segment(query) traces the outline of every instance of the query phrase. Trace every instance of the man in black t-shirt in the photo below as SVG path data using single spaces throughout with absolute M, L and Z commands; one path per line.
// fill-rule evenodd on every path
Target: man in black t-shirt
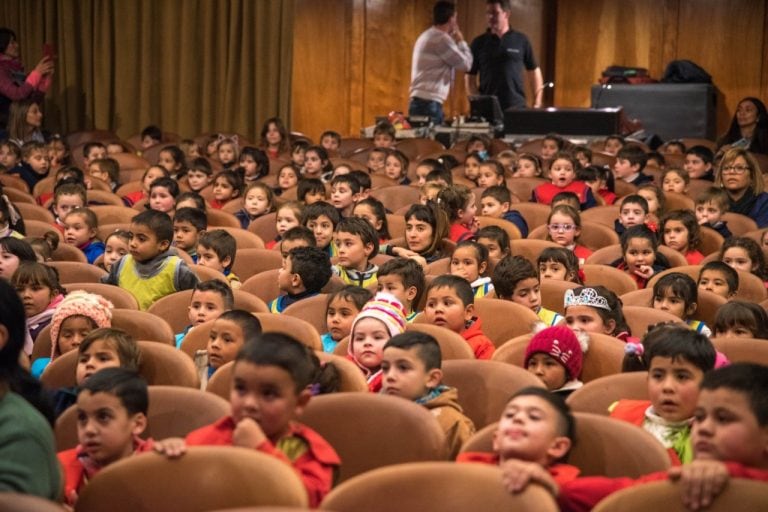
M 487 0 L 486 11 L 489 28 L 484 34 L 474 39 L 471 45 L 473 64 L 466 76 L 467 92 L 471 94 L 496 95 L 503 110 L 511 107 L 518 108 L 526 108 L 524 75 L 527 75 L 531 90 L 534 91 L 533 107 L 541 107 L 543 92 L 543 80 L 540 68 L 536 62 L 529 40 L 523 33 L 512 30 L 509 25 L 509 19 L 511 8 L 509 0 Z M 479 88 L 476 80 L 479 72 Z

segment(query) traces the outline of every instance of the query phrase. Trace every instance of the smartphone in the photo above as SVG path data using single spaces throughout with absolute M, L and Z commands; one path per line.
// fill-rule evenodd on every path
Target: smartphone
M 56 51 L 55 44 L 53 43 L 44 43 L 43 48 L 43 56 L 48 58 L 53 59 L 56 57 Z

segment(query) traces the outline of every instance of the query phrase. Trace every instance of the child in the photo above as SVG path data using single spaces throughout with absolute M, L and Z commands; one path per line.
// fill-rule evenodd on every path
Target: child
M 350 335 L 353 322 L 364 306 L 373 296 L 369 290 L 352 285 L 346 285 L 341 289 L 328 295 L 326 314 L 326 324 L 329 331 L 321 336 L 323 352 L 332 353 L 339 342 Z
M 728 195 L 723 189 L 716 187 L 710 187 L 697 195 L 695 199 L 695 212 L 696 218 L 700 226 L 704 226 L 713 229 L 726 239 L 730 238 L 733 235 L 727 226 L 727 222 L 722 220 L 723 214 L 727 212 L 729 207 L 729 199 Z
M 193 288 L 190 304 L 188 307 L 188 317 L 190 324 L 182 332 L 175 335 L 176 347 L 180 348 L 186 335 L 195 327 L 207 321 L 213 320 L 219 317 L 222 313 L 232 310 L 234 306 L 234 298 L 232 290 L 226 283 L 216 279 L 200 282 Z
M 299 201 L 306 205 L 312 204 L 316 202 L 327 201 L 326 193 L 326 189 L 321 179 L 313 178 L 305 178 L 299 181 L 297 191 L 297 197 Z
M 17 174 L 21 179 L 27 183 L 29 190 L 33 190 L 36 184 L 48 175 L 50 160 L 45 145 L 41 142 L 27 142 L 22 146 L 21 151 L 22 160 L 21 163 L 8 170 L 8 174 Z
M 278 287 L 284 294 L 269 302 L 269 310 L 274 313 L 282 313 L 286 307 L 300 300 L 317 295 L 328 282 L 332 274 L 330 259 L 326 252 L 316 247 L 298 247 L 290 250 L 284 258 L 278 276 Z
M 276 213 L 276 225 L 277 237 L 273 240 L 266 243 L 266 248 L 271 249 L 282 240 L 282 236 L 290 229 L 301 225 L 300 221 L 302 217 L 304 208 L 303 204 L 297 201 L 289 201 L 278 207 Z
M 390 149 L 385 160 L 384 175 L 393 180 L 400 185 L 406 185 L 410 184 L 410 181 L 406 175 L 409 167 L 409 159 L 400 151 L 396 149 Z
M 566 325 L 577 334 L 590 333 L 606 334 L 627 342 L 631 340 L 640 341 L 631 337 L 630 329 L 623 315 L 621 301 L 614 292 L 602 286 L 594 286 L 590 287 L 579 287 L 566 291 L 564 298 L 565 318 Z
M 736 270 L 753 273 L 763 281 L 768 283 L 768 268 L 764 254 L 758 243 L 750 238 L 744 237 L 733 237 L 726 240 L 721 249 L 718 260 L 722 261 Z
M 529 479 L 537 481 L 545 480 L 554 483 L 554 488 L 575 479 L 579 473 L 579 468 L 564 463 L 575 439 L 576 424 L 570 409 L 562 397 L 539 387 L 527 387 L 518 391 L 511 397 L 501 415 L 497 429 L 494 433 L 492 454 L 477 452 L 464 452 L 458 456 L 457 462 L 473 462 L 500 465 L 506 475 L 511 469 L 527 474 Z M 517 492 L 522 489 L 513 488 L 511 492 Z
M 203 153 L 203 149 L 201 145 L 192 139 L 182 139 L 179 143 L 179 147 L 183 152 L 187 161 L 190 161 L 202 157 Z M 110 153 L 110 149 L 108 146 L 108 153 Z
M 714 325 L 715 337 L 723 337 L 738 338 L 743 337 L 748 338 L 768 340 L 768 314 L 763 308 L 756 304 L 742 301 L 731 301 L 718 308 Z
M 64 500 L 67 505 L 74 506 L 78 496 L 89 480 L 105 467 L 133 455 L 152 450 L 152 440 L 144 441 L 139 437 L 146 429 L 149 400 L 146 380 L 134 371 L 122 368 L 108 368 L 99 372 L 82 384 L 77 397 L 78 420 L 77 425 L 78 447 L 58 453 L 58 458 L 64 472 Z
M 548 232 L 547 240 L 552 241 L 563 247 L 573 251 L 581 266 L 592 253 L 592 251 L 583 245 L 578 244 L 578 239 L 581 233 L 581 222 L 579 213 L 569 206 L 560 205 L 554 207 L 549 214 L 547 222 Z
M 386 163 L 387 151 L 383 148 L 374 148 L 369 151 L 366 165 L 368 169 L 371 174 L 383 174 L 385 169 Z
M 634 194 L 624 197 L 621 202 L 619 213 L 619 217 L 614 223 L 616 233 L 620 236 L 630 227 L 641 225 L 646 225 L 648 219 L 649 209 L 647 200 L 638 194 Z
M 582 169 L 592 166 L 592 162 L 593 154 L 592 150 L 586 146 L 580 145 L 572 147 L 572 151 L 574 155 L 579 162 Z
M 493 343 L 483 332 L 481 318 L 474 316 L 474 295 L 470 284 L 463 278 L 452 275 L 442 275 L 435 278 L 427 289 L 427 297 L 424 315 L 427 322 L 431 324 L 446 328 L 460 335 L 466 340 L 477 359 L 490 359 L 495 350 Z
M 621 148 L 616 155 L 617 159 L 613 169 L 615 178 L 636 186 L 652 181 L 653 177 L 643 174 L 642 172 L 647 162 L 647 157 L 644 151 L 639 147 L 634 145 L 630 145 Z
M 199 235 L 197 247 L 197 261 L 199 265 L 213 269 L 225 275 L 228 283 L 232 289 L 238 289 L 242 285 L 239 279 L 232 271 L 232 267 L 235 261 L 237 249 L 237 242 L 233 235 L 222 229 L 215 229 L 217 230 L 205 231 Z
M 273 191 L 276 196 L 280 196 L 290 189 L 297 187 L 301 174 L 299 169 L 292 163 L 282 165 L 278 173 L 277 180 L 277 186 Z
M 490 267 L 493 268 L 503 258 L 511 254 L 509 234 L 501 228 L 497 226 L 487 226 L 480 229 L 476 234 L 476 239 L 478 243 L 485 246 L 488 250 Z
M 282 120 L 276 117 L 273 117 L 266 120 L 263 125 L 260 133 L 261 139 L 260 147 L 265 151 L 270 159 L 275 159 L 289 152 L 289 135 Z
M 458 392 L 456 388 L 442 384 L 443 374 L 441 368 L 442 359 L 440 347 L 436 340 L 428 334 L 419 332 L 407 332 L 391 338 L 384 347 L 381 369 L 383 376 L 382 394 L 397 396 L 414 402 L 427 408 L 437 420 L 445 435 L 450 461 L 456 458 L 462 445 L 476 431 L 473 422 L 464 415 L 461 407 L 458 402 Z
M 319 202 L 308 206 L 305 208 L 301 217 L 301 225 L 305 226 L 312 230 L 316 240 L 317 247 L 327 252 L 328 256 L 332 258 L 338 255 L 337 247 L 333 242 L 333 234 L 341 218 L 337 209 L 330 204 L 325 202 Z
M 296 421 L 311 398 L 314 383 L 322 384 L 335 369 L 331 362 L 322 366 L 312 351 L 288 335 L 277 333 L 263 333 L 252 340 L 248 340 L 236 356 L 230 396 L 232 413 L 214 423 L 191 432 L 184 441 L 177 439 L 167 439 L 156 444 L 156 449 L 170 457 L 178 457 L 186 451 L 186 446 L 207 445 L 232 445 L 257 450 L 280 459 L 294 468 L 306 487 L 310 506 L 318 507 L 323 498 L 330 490 L 340 463 L 339 457 L 330 445 L 314 431 Z M 264 389 L 274 390 L 265 394 Z
M 198 193 L 210 185 L 212 178 L 213 171 L 209 162 L 204 158 L 196 158 L 191 163 L 187 172 L 186 171 L 187 184 L 190 190 Z
M 272 189 L 262 182 L 252 182 L 246 186 L 244 194 L 243 208 L 239 210 L 235 213 L 235 217 L 239 220 L 242 229 L 247 229 L 251 222 L 257 218 L 272 212 L 274 208 L 273 204 L 274 196 Z
M 418 313 L 415 306 L 419 304 L 419 300 L 425 288 L 424 268 L 414 260 L 398 257 L 387 261 L 379 267 L 377 289 L 378 294 L 384 292 L 395 296 L 402 305 L 406 313 L 406 320 L 409 324 L 414 320 Z
M 468 154 L 465 158 L 463 165 L 464 165 L 464 177 L 476 184 L 480 173 L 479 171 L 480 165 L 483 161 L 477 152 L 473 152 Z
M 90 141 L 83 146 L 84 168 L 88 168 L 93 161 L 106 158 L 107 156 L 106 146 L 102 143 L 97 141 Z
M 685 151 L 684 169 L 689 175 L 691 179 L 701 179 L 709 181 L 714 181 L 714 170 L 713 166 L 714 156 L 713 152 L 705 146 L 697 145 L 690 148 Z
M 194 288 L 198 281 L 196 276 L 181 258 L 175 255 L 169 250 L 173 236 L 173 223 L 167 214 L 153 210 L 146 210 L 133 217 L 130 228 L 131 240 L 129 244 L 129 253 L 113 265 L 108 275 L 102 278 L 102 282 L 119 286 L 133 294 L 137 301 L 141 310 L 146 310 L 158 299 L 177 291 Z
M 236 356 L 247 340 L 253 340 L 263 331 L 259 319 L 249 312 L 238 309 L 232 309 L 224 312 L 214 319 L 211 327 L 206 349 L 196 351 L 194 358 L 200 380 L 200 389 L 205 391 L 209 379 L 218 368 L 234 360 Z
M 582 284 L 582 280 L 579 261 L 573 251 L 562 247 L 556 248 L 548 247 L 541 252 L 537 260 L 539 272 L 539 280 L 550 279 L 574 282 L 578 284 Z
M 379 148 L 389 148 L 393 147 L 395 143 L 396 131 L 394 126 L 389 121 L 381 121 L 374 127 L 373 142 L 374 147 Z
M 298 247 L 316 247 L 316 241 L 312 232 L 307 228 L 302 226 L 298 226 L 288 230 L 284 235 L 279 247 L 283 260 L 287 257 L 291 249 Z
M 361 190 L 360 184 L 352 175 L 347 174 L 334 177 L 331 181 L 331 204 L 338 210 L 340 217 L 344 218 L 352 215 L 356 203 L 359 199 L 359 195 Z
M 662 174 L 661 178 L 663 191 L 666 193 L 671 192 L 681 194 L 686 194 L 687 192 L 690 181 L 690 177 L 685 169 L 673 168 L 667 168 Z
M 222 165 L 224 171 L 229 171 L 234 170 L 239 160 L 239 148 L 237 136 L 224 138 L 219 142 L 217 149 L 218 160 Z
M 673 140 L 668 142 L 664 146 L 664 152 L 668 154 L 681 155 L 686 152 L 686 146 L 682 141 L 678 140 Z
M 149 193 L 149 199 L 146 205 L 147 208 L 161 212 L 167 213 L 172 216 L 175 209 L 176 198 L 180 192 L 177 180 L 167 177 L 163 177 L 157 179 L 151 183 Z
M 563 326 L 552 326 L 544 329 L 533 335 L 526 348 L 524 359 L 524 367 L 541 380 L 549 391 L 566 396 L 584 385 L 579 379 L 581 375 L 583 356 L 588 348 L 586 340 L 581 342 L 570 328 Z
M 40 237 L 28 237 L 25 239 L 33 249 L 36 255 L 38 262 L 43 263 L 52 261 L 53 252 L 58 248 L 59 240 L 59 235 L 53 231 L 47 231 Z
M 365 219 L 369 222 L 377 233 L 380 245 L 388 242 L 391 237 L 389 231 L 385 208 L 382 202 L 372 197 L 369 197 L 356 203 L 352 212 L 353 216 Z
M 159 153 L 158 160 L 158 164 L 166 169 L 172 179 L 178 179 L 186 175 L 187 168 L 186 165 L 186 158 L 183 151 L 178 147 L 174 145 L 170 145 L 164 147 Z
M 486 217 L 501 218 L 515 225 L 520 232 L 522 238 L 528 237 L 528 227 L 527 223 L 521 214 L 516 210 L 511 209 L 512 199 L 510 191 L 504 186 L 499 185 L 487 188 L 482 192 L 481 199 L 481 215 Z
M 160 143 L 162 140 L 162 132 L 161 128 L 155 125 L 149 125 L 142 130 L 140 135 L 141 137 L 141 149 L 145 150 L 155 145 Z
M 477 181 L 478 187 L 487 188 L 497 186 L 506 187 L 505 174 L 505 170 L 503 166 L 498 160 L 491 159 L 482 163 L 479 168 L 479 172 Z
M 243 148 L 239 158 L 239 164 L 242 171 L 243 179 L 246 185 L 247 185 L 265 176 L 269 173 L 269 157 L 261 150 L 251 146 L 247 146 Z
M 340 277 L 346 284 L 353 284 L 365 288 L 376 285 L 378 267 L 369 260 L 378 253 L 379 249 L 378 235 L 367 220 L 355 217 L 341 219 L 335 231 L 335 243 L 338 255 L 338 264 L 333 267 L 334 273 Z
M 515 172 L 512 178 L 527 178 L 540 177 L 542 174 L 542 165 L 541 160 L 537 155 L 530 153 L 521 153 L 518 157 L 515 167 Z
M 219 209 L 223 208 L 225 204 L 239 197 L 242 191 L 243 185 L 242 180 L 239 174 L 232 170 L 225 170 L 216 175 L 213 182 L 213 199 L 210 203 L 212 208 Z
M 498 299 L 512 301 L 532 310 L 546 326 L 552 326 L 557 324 L 562 320 L 562 316 L 541 306 L 541 300 L 539 276 L 537 270 L 530 261 L 519 255 L 505 257 L 495 266 L 492 276 L 492 280 Z
M 37 262 L 37 256 L 29 243 L 24 240 L 13 237 L 0 238 L 0 278 L 9 281 L 21 263 L 26 262 Z
M 700 290 L 705 290 L 718 295 L 726 299 L 730 299 L 736 294 L 739 284 L 739 277 L 737 271 L 721 261 L 713 261 L 705 264 L 699 273 L 697 285 Z
M 367 303 L 355 318 L 352 325 L 347 357 L 359 367 L 365 376 L 368 384 L 369 391 L 376 393 L 381 392 L 383 376 L 381 369 L 384 345 L 393 337 L 404 332 L 406 323 L 404 310 L 402 305 L 394 296 L 384 293 L 377 293 L 375 297 Z
M 111 270 L 113 264 L 129 252 L 130 232 L 120 229 L 118 229 L 109 234 L 105 240 L 105 251 L 102 258 L 101 267 L 108 272 Z
M 613 262 L 611 265 L 625 272 L 634 279 L 639 289 L 644 289 L 649 279 L 655 274 L 668 268 L 668 262 L 661 254 L 657 254 L 658 242 L 654 233 L 645 224 L 629 227 L 621 236 L 621 241 L 622 258 Z
M 645 223 L 655 231 L 656 231 L 656 224 L 660 218 L 664 215 L 666 202 L 664 193 L 659 186 L 650 182 L 639 186 L 636 194 L 645 199 L 648 205 L 648 219 Z
M 429 201 L 436 202 L 440 192 L 446 188 L 446 186 L 440 183 L 436 182 L 427 182 L 420 187 L 420 193 L 419 204 L 426 205 Z
M 326 130 L 321 134 L 320 141 L 320 145 L 325 149 L 330 152 L 337 152 L 341 144 L 341 136 L 338 132 L 330 130 Z
M 142 177 L 142 189 L 123 196 L 123 199 L 127 206 L 132 206 L 147 198 L 150 190 L 150 186 L 154 180 L 163 177 L 169 177 L 169 173 L 165 168 L 158 165 L 154 165 L 147 168 L 147 169 Z
M 446 214 L 450 226 L 448 234 L 448 238 L 452 241 L 457 243 L 474 237 L 474 233 L 478 228 L 477 222 L 475 216 L 477 209 L 476 202 L 474 194 L 466 186 L 460 185 L 456 185 L 442 190 L 438 196 L 438 204 Z
M 14 142 L 7 139 L 0 141 L 0 165 L 4 166 L 6 170 L 12 169 L 18 165 L 21 159 L 21 147 Z
M 487 296 L 493 289 L 493 285 L 490 277 L 484 276 L 488 269 L 488 250 L 482 245 L 474 241 L 467 240 L 458 244 L 451 257 L 450 266 L 450 274 L 464 279 L 470 283 L 475 298 L 481 298 Z
M 64 241 L 68 244 L 73 245 L 82 251 L 85 255 L 89 264 L 93 264 L 104 252 L 106 246 L 97 238 L 98 220 L 96 215 L 91 209 L 84 207 L 76 207 L 68 213 L 64 220 Z
M 578 162 L 570 153 L 561 152 L 556 154 L 552 162 L 549 173 L 551 183 L 541 184 L 534 189 L 531 200 L 538 203 L 549 205 L 556 194 L 560 192 L 573 192 L 578 195 L 582 211 L 597 205 L 596 201 L 589 186 L 583 182 L 576 180 L 576 170 L 579 167 Z
M 60 183 L 55 189 L 53 202 L 49 208 L 54 215 L 55 222 L 53 224 L 62 235 L 64 234 L 64 219 L 71 210 L 80 207 L 85 207 L 87 203 L 86 189 L 81 185 L 73 183 Z
M 696 284 L 691 277 L 682 273 L 674 272 L 663 276 L 655 282 L 653 289 L 653 298 L 650 306 L 656 309 L 670 313 L 684 321 L 691 329 L 708 337 L 712 335 L 711 330 L 702 322 L 692 318 L 697 309 L 698 292 Z
M 200 235 L 207 230 L 207 217 L 205 211 L 197 208 L 185 207 L 176 210 L 173 220 L 173 229 L 174 235 L 173 246 L 187 252 L 195 263 L 198 259 L 197 247 Z
M 320 146 L 310 146 L 305 153 L 305 162 L 303 172 L 303 177 L 308 178 L 317 178 L 319 179 L 333 171 L 333 166 L 325 149 Z
M 684 255 L 686 260 L 689 265 L 699 265 L 705 256 L 697 249 L 700 244 L 700 229 L 694 213 L 689 210 L 677 210 L 667 213 L 662 219 L 660 225 L 660 231 L 663 236 L 663 244 Z
M 14 272 L 11 281 L 23 303 L 26 316 L 26 325 L 28 334 L 33 343 L 41 330 L 50 324 L 55 309 L 63 299 L 63 288 L 59 282 L 59 277 L 57 271 L 51 267 L 35 262 L 25 262 Z
M 300 139 L 293 142 L 291 146 L 291 161 L 299 168 L 303 168 L 305 160 L 305 155 L 306 151 L 310 145 L 308 141 L 303 139 Z
M 59 302 L 52 316 L 50 324 L 51 350 L 51 358 L 40 358 L 34 361 L 30 372 L 34 377 L 39 378 L 48 364 L 61 355 L 76 349 L 87 335 L 96 328 L 111 327 L 111 323 L 113 304 L 99 295 L 75 290 Z
M 605 205 L 611 205 L 615 203 L 617 197 L 613 190 L 613 178 L 612 173 L 605 168 L 591 165 L 587 165 L 577 170 L 576 179 L 585 182 L 590 188 L 594 197 L 601 197 Z
M 565 140 L 557 134 L 553 133 L 549 133 L 542 139 L 540 151 L 541 158 L 545 161 L 552 162 L 557 153 L 563 151 L 565 147 Z
M 611 416 L 643 427 L 668 449 L 672 463 L 676 465 L 689 463 L 693 458 L 690 434 L 690 427 L 696 406 L 700 383 L 705 373 L 713 369 L 715 365 L 715 350 L 708 338 L 698 333 L 675 326 L 659 326 L 647 334 L 643 342 L 645 348 L 642 359 L 648 369 L 648 394 L 651 400 L 620 400 L 611 407 Z
M 115 191 L 118 185 L 120 168 L 118 162 L 112 158 L 106 158 L 93 161 L 87 170 L 91 178 L 100 180 L 108 184 L 111 191 Z
M 610 155 L 617 155 L 621 149 L 625 147 L 625 142 L 624 138 L 620 135 L 613 135 L 606 137 L 603 147 L 603 152 L 604 152 Z
M 558 192 L 553 198 L 551 204 L 551 209 L 553 209 L 557 206 L 562 205 L 568 206 L 577 212 L 581 211 L 581 207 L 578 196 L 572 192 Z

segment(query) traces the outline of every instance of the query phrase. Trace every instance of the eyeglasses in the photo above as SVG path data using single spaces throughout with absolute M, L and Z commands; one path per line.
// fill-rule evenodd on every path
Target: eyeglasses
M 750 167 L 746 166 L 736 165 L 730 165 L 722 167 L 722 172 L 727 173 L 742 174 L 748 171 L 750 171 Z
M 572 231 L 577 227 L 573 224 L 549 224 L 548 227 L 550 231 L 558 232 L 561 231 L 568 232 Z

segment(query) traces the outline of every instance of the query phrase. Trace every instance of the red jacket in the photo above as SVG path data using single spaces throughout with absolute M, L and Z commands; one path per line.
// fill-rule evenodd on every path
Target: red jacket
M 580 471 L 577 467 L 566 464 L 554 464 L 546 468 L 559 487 L 568 482 L 575 480 L 578 476 Z M 459 463 L 481 463 L 498 466 L 500 462 L 498 454 L 485 452 L 465 452 L 459 454 L 456 460 Z
M 704 259 L 704 255 L 700 251 L 696 250 L 689 250 L 684 256 L 689 266 L 690 265 L 697 265 L 701 264 L 702 260 Z
M 607 205 L 613 205 L 617 198 L 616 194 L 607 189 L 599 189 L 598 193 L 604 200 Z
M 484 359 L 489 360 L 495 351 L 495 347 L 491 340 L 482 332 L 481 321 L 480 317 L 475 319 L 471 326 L 462 332 L 461 335 L 469 344 L 472 349 L 474 354 L 477 359 Z
M 617 402 L 615 407 L 610 413 L 610 417 L 625 421 L 642 428 L 645 420 L 645 412 L 651 405 L 650 400 L 634 400 L 622 399 Z M 672 465 L 677 466 L 682 465 L 677 453 L 672 447 L 667 449 Z
M 142 189 L 128 194 L 123 197 L 124 202 L 126 202 L 128 206 L 132 206 L 144 199 L 148 197 L 146 193 Z
M 573 192 L 579 197 L 579 201 L 582 205 L 588 202 L 589 195 L 587 192 L 591 190 L 587 184 L 581 181 L 576 180 L 564 187 L 559 187 L 551 183 L 545 183 L 538 186 L 534 189 L 533 194 L 535 202 L 547 205 L 550 205 L 555 195 L 562 192 Z
M 448 236 L 449 239 L 454 242 L 459 243 L 463 241 L 471 239 L 475 235 L 466 225 L 456 222 L 450 226 Z
M 669 477 L 667 471 L 663 471 L 643 476 L 637 479 L 623 478 L 589 477 L 578 478 L 561 486 L 558 501 L 562 512 L 588 512 L 603 499 L 613 493 L 635 485 L 657 481 L 665 480 Z M 743 478 L 768 482 L 768 471 L 748 467 L 732 462 L 725 462 L 727 468 L 731 478 Z
M 592 255 L 593 251 L 586 247 L 582 245 L 576 244 L 574 247 L 573 252 L 580 264 L 581 265 Z
M 64 499 L 66 504 L 73 507 L 75 503 L 73 498 L 80 494 L 81 489 L 87 483 L 88 479 L 93 477 L 101 468 L 93 467 L 87 470 L 82 459 L 77 456 L 82 452 L 82 447 L 79 445 L 75 448 L 57 453 L 60 464 L 62 465 L 64 477 Z M 151 451 L 153 447 L 153 439 L 143 440 L 137 437 L 134 442 L 134 454 Z
M 292 461 L 267 439 L 255 449 L 259 451 L 273 456 L 292 466 L 298 473 L 307 491 L 311 508 L 318 507 L 323 498 L 331 489 L 335 475 L 341 462 L 339 457 L 333 448 L 317 433 L 308 427 L 296 422 L 290 424 L 290 430 L 286 437 L 299 437 L 307 444 L 307 450 L 296 459 Z M 187 435 L 186 442 L 189 446 L 202 445 L 232 445 L 233 432 L 236 425 L 231 416 L 226 416 L 214 423 L 196 430 Z

